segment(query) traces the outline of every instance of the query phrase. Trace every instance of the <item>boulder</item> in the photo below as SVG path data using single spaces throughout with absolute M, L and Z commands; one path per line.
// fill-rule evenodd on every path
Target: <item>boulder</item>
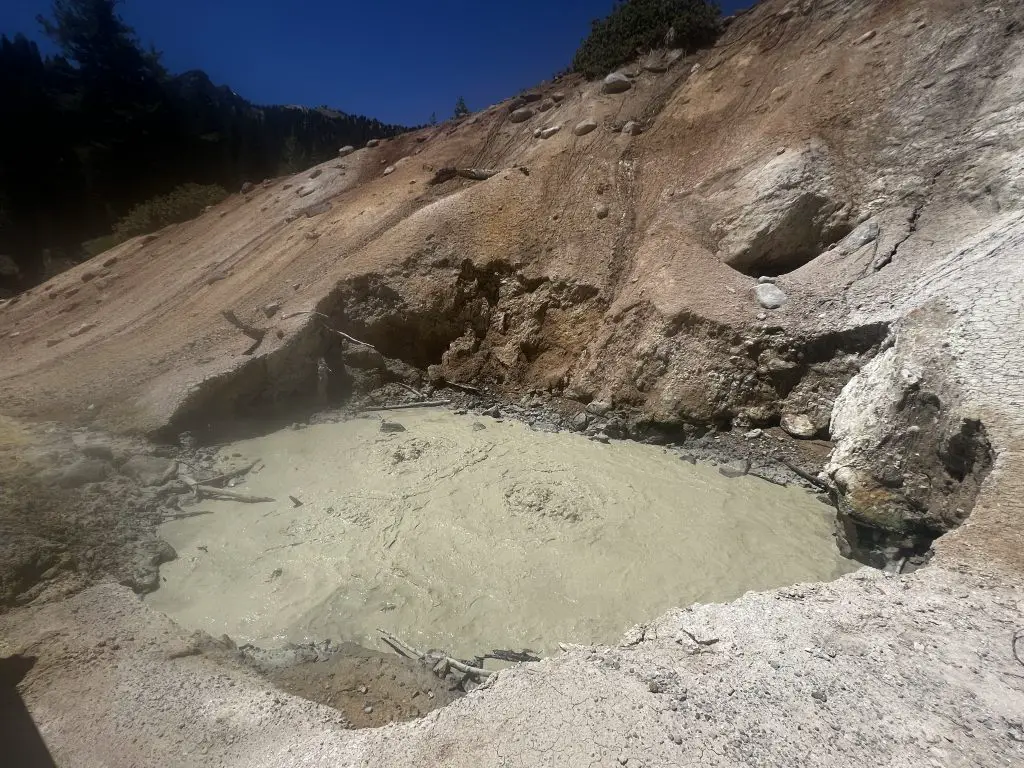
M 577 431 L 582 431 L 586 429 L 591 420 L 590 415 L 584 411 L 580 411 L 573 419 L 572 424 L 573 429 Z
M 542 101 L 538 107 L 539 111 L 544 112 L 548 111 L 554 107 L 555 103 L 550 99 L 546 99 Z
M 352 145 L 348 145 L 343 147 L 338 150 L 338 157 L 345 157 L 351 154 L 356 150 Z
M 576 125 L 573 130 L 574 135 L 579 136 L 584 136 L 595 130 L 598 126 L 595 120 L 589 119 L 585 119 Z
M 731 478 L 741 477 L 748 474 L 750 470 L 751 464 L 748 459 L 738 459 L 719 466 L 718 469 L 719 473 L 726 477 Z
M 387 176 L 391 174 L 396 170 L 394 166 L 388 165 L 384 170 L 382 175 Z
M 563 101 L 567 96 L 562 92 L 555 92 L 551 94 L 551 98 L 555 103 L 559 103 Z
M 559 131 L 561 126 L 555 125 L 557 126 L 550 126 L 543 129 L 539 132 L 539 138 L 544 139 L 550 138 L 554 135 Z
M 602 202 L 595 205 L 594 208 L 595 216 L 599 219 L 603 219 L 607 218 L 610 212 L 610 208 L 608 204 Z
M 608 401 L 604 401 L 594 400 L 586 406 L 586 411 L 600 416 L 608 413 L 612 408 L 612 403 Z
M 602 87 L 602 92 L 606 94 L 618 94 L 629 90 L 633 87 L 629 78 L 620 72 L 615 72 L 610 74 L 604 79 Z
M 406 432 L 406 428 L 398 422 L 385 419 L 382 419 L 380 423 L 380 432 L 385 434 L 390 433 Z
M 805 414 L 786 414 L 782 415 L 780 424 L 783 430 L 794 437 L 802 439 L 810 439 L 814 438 L 818 431 L 811 419 Z
M 110 475 L 110 465 L 104 460 L 93 458 L 82 458 L 65 468 L 60 474 L 58 480 L 59 485 L 64 488 L 76 488 L 86 484 L 105 480 Z
M 622 133 L 635 136 L 643 133 L 643 128 L 638 122 L 630 120 L 625 123 L 622 129 Z
M 266 317 L 270 318 L 280 310 L 281 306 L 281 302 L 272 302 L 267 304 L 263 307 L 263 311 Z
M 755 296 L 759 304 L 766 309 L 776 309 L 782 306 L 787 300 L 787 296 L 784 291 L 772 283 L 759 283 L 755 289 Z
M 178 467 L 177 462 L 171 459 L 152 456 L 138 455 L 130 458 L 121 468 L 121 472 L 135 480 L 143 486 L 153 487 L 162 485 L 177 477 Z
M 241 186 L 241 194 L 245 195 L 250 193 L 254 190 L 255 186 L 252 182 L 246 181 Z
M 370 139 L 366 144 L 366 148 L 373 148 L 379 146 L 381 140 L 377 139 Z
M 522 123 L 532 118 L 536 113 L 535 109 L 525 107 L 514 110 L 509 116 L 510 123 Z
M 520 98 L 526 103 L 529 103 L 539 101 L 542 99 L 542 94 L 536 91 L 533 91 L 522 94 Z

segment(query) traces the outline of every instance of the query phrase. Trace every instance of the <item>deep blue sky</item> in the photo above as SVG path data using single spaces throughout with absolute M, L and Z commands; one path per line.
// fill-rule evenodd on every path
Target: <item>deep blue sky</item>
M 440 120 L 449 117 L 458 96 L 463 95 L 472 110 L 480 109 L 546 79 L 568 65 L 592 18 L 607 15 L 613 0 L 514 0 L 508 4 L 484 0 L 347 0 L 124 0 L 119 13 L 136 30 L 143 45 L 154 44 L 163 54 L 163 64 L 172 72 L 203 68 L 215 83 L 229 86 L 248 100 L 263 104 L 325 105 L 402 124 L 425 123 L 434 111 Z M 24 33 L 47 49 L 34 17 L 49 12 L 50 0 L 0 0 L 0 34 Z M 752 4 L 752 0 L 726 0 L 720 4 L 725 12 Z

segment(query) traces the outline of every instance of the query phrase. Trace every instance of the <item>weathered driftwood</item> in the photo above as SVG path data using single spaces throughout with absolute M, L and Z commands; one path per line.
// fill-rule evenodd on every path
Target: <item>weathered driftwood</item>
M 213 499 L 217 499 L 250 503 L 272 502 L 277 501 L 270 497 L 255 496 L 236 492 L 200 484 L 196 484 L 194 488 L 196 495 L 200 498 L 205 497 Z
M 500 172 L 495 169 L 469 168 L 457 168 L 456 172 L 458 176 L 473 180 L 487 180 Z
M 815 486 L 827 492 L 831 492 L 835 490 L 830 484 L 811 474 L 801 469 L 785 459 L 777 459 L 777 461 L 785 466 L 800 477 Z
M 435 400 L 400 404 L 394 404 L 379 406 L 367 407 L 360 409 L 365 412 L 371 412 L 397 410 L 415 408 L 439 407 L 451 404 L 451 400 Z
M 254 344 L 243 353 L 250 356 L 259 346 L 267 333 L 267 329 L 262 329 L 240 320 L 232 310 L 225 310 L 220 313 L 227 321 L 246 335 L 254 340 Z
M 444 384 L 452 388 L 477 394 L 482 393 L 479 388 L 466 384 L 445 380 Z
M 411 386 L 406 384 L 402 382 L 394 382 L 401 387 L 405 389 L 421 399 L 425 397 L 422 393 Z
M 259 459 L 249 464 L 229 471 L 208 479 L 200 480 L 201 484 L 207 486 L 213 486 L 218 487 L 223 484 L 234 478 L 246 475 L 255 467 L 260 463 Z
M 321 322 L 323 328 L 344 338 L 351 342 L 367 347 L 371 349 L 376 349 L 373 345 L 358 339 L 346 333 L 333 328 L 329 326 L 325 323 Z M 305 314 L 317 316 L 323 320 L 329 318 L 325 314 L 312 310 L 305 310 L 289 313 L 281 316 L 281 320 L 285 320 L 294 317 Z
M 401 654 L 420 661 L 426 660 L 427 654 L 419 651 L 385 630 L 378 628 L 378 632 L 382 635 L 385 641 Z M 487 679 L 494 672 L 466 664 L 445 654 L 441 662 L 448 666 L 461 672 Z

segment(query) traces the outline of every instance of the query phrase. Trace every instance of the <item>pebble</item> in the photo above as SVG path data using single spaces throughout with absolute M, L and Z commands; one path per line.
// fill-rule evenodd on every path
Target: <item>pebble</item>
M 363 712 L 367 714 L 371 714 L 373 711 L 373 707 L 369 705 L 368 705 L 363 708 Z

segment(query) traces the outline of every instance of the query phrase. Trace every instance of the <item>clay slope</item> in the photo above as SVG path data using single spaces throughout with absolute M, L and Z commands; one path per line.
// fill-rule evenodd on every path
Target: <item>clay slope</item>
M 622 433 L 640 435 L 654 424 L 742 427 L 776 424 L 783 415 L 804 416 L 812 431 L 838 439 L 827 478 L 837 486 L 853 535 L 878 538 L 879 549 L 907 546 L 961 523 L 983 491 L 970 525 L 943 546 L 1020 563 L 1019 503 L 1024 394 L 1021 365 L 1024 216 L 1021 205 L 1024 10 L 1016 3 L 979 7 L 965 0 L 764 2 L 735 21 L 715 48 L 690 59 L 660 54 L 626 69 L 633 87 L 621 94 L 570 77 L 464 120 L 389 141 L 234 197 L 199 219 L 125 244 L 0 308 L 3 408 L 10 415 L 92 422 L 112 429 L 171 435 L 227 416 L 260 413 L 313 395 L 319 356 L 344 361 L 343 341 L 324 327 L 341 329 L 438 380 L 481 382 L 509 393 L 541 389 L 575 401 L 605 400 L 623 414 Z M 268 330 L 258 346 L 223 319 L 224 310 Z M 442 174 L 446 167 L 498 170 L 484 181 Z M 574 128 L 586 119 L 598 125 L 589 133 Z

